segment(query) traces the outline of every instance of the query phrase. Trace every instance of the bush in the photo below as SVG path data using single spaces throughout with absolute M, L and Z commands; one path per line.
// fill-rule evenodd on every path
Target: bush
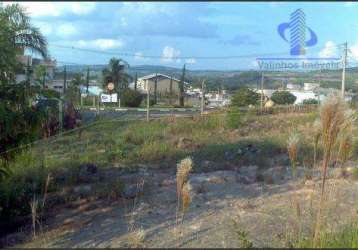
M 293 104 L 296 100 L 297 99 L 294 95 L 287 91 L 277 91 L 272 94 L 271 99 L 275 104 L 283 105 L 286 104 Z
M 121 92 L 120 97 L 121 105 L 127 107 L 139 107 L 143 99 L 143 95 L 138 91 L 130 89 L 126 89 Z
M 227 112 L 226 121 L 227 127 L 230 128 L 235 129 L 239 127 L 243 122 L 243 115 L 238 108 L 232 108 Z
M 318 104 L 318 100 L 311 98 L 303 100 L 303 104 Z
M 232 106 L 243 107 L 241 106 L 255 105 L 257 104 L 259 99 L 260 99 L 260 95 L 246 87 L 241 87 L 233 96 L 231 101 L 232 105 Z

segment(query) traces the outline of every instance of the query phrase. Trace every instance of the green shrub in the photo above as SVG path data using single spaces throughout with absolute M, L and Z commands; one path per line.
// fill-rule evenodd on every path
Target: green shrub
M 318 104 L 319 103 L 318 100 L 311 98 L 303 100 L 303 104 L 307 105 L 310 104 Z
M 149 123 L 144 122 L 138 123 L 128 127 L 126 131 L 124 133 L 124 142 L 139 145 L 143 144 L 145 142 L 152 141 L 156 139 L 160 139 L 163 138 L 164 134 L 165 124 L 157 121 L 152 121 Z
M 228 128 L 236 129 L 237 128 L 241 125 L 243 124 L 243 115 L 238 108 L 232 108 L 227 112 L 226 117 L 226 123 Z
M 125 107 L 139 107 L 143 99 L 143 95 L 138 91 L 130 89 L 125 89 L 121 91 L 120 97 L 121 105 Z
M 295 96 L 288 91 L 277 91 L 272 94 L 271 99 L 274 103 L 279 105 L 292 104 L 296 101 L 296 96 Z
M 231 100 L 231 105 L 234 106 L 239 107 L 251 105 L 256 105 L 258 102 L 260 98 L 260 95 L 246 87 L 242 87 L 237 91 L 236 91 Z
M 335 233 L 322 233 L 317 247 L 322 248 L 342 248 L 346 249 L 349 248 L 357 248 L 358 246 L 358 226 L 356 225 L 348 225 L 343 228 L 343 230 Z M 296 247 L 301 248 L 310 248 L 314 247 L 314 243 L 312 238 L 304 239 L 299 240 Z

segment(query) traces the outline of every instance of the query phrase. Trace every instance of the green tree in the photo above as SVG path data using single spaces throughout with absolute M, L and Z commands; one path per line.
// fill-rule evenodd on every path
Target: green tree
M 277 91 L 272 94 L 271 99 L 275 104 L 283 105 L 288 104 L 293 104 L 296 100 L 296 96 L 295 96 L 288 91 Z
M 16 56 L 24 53 L 25 49 L 28 49 L 45 57 L 47 57 L 47 43 L 45 37 L 40 33 L 39 29 L 33 26 L 30 21 L 30 17 L 26 14 L 25 9 L 18 4 L 12 4 L 0 9 L 0 46 L 1 50 L 0 57 L 0 80 L 4 83 L 14 80 L 15 72 L 21 68 Z
M 47 73 L 47 69 L 45 65 L 37 65 L 34 71 L 35 75 L 35 80 L 39 83 L 44 89 L 46 80 Z
M 237 91 L 236 91 L 231 100 L 232 107 L 233 106 L 241 107 L 251 105 L 256 105 L 258 102 L 260 98 L 260 95 L 257 93 L 246 87 L 242 87 Z
M 7 84 L 13 83 L 16 71 L 22 68 L 17 59 L 17 55 L 22 55 L 25 49 L 29 49 L 45 57 L 47 56 L 47 44 L 45 39 L 38 29 L 31 25 L 30 18 L 26 13 L 24 9 L 17 4 L 13 4 L 0 9 L 0 46 L 1 50 L 0 57 L 0 129 L 0 152 L 3 152 L 18 145 L 29 142 L 41 136 L 41 128 L 46 118 L 45 113 L 30 105 L 34 96 L 41 91 L 38 86 L 28 86 L 25 89 L 23 84 Z M 8 158 L 10 154 L 2 154 L 1 157 Z M 27 68 L 26 72 L 30 72 Z
M 111 58 L 109 62 L 108 67 L 103 70 L 102 72 L 104 79 L 104 86 L 106 89 L 108 82 L 113 82 L 115 87 L 113 91 L 121 91 L 119 90 L 124 89 L 128 88 L 129 81 L 131 80 L 131 76 L 127 73 L 127 69 L 129 68 L 129 64 L 125 61 L 123 59 Z
M 77 73 L 75 74 L 74 75 L 72 80 L 71 80 L 66 92 L 66 99 L 75 105 L 79 103 L 80 97 L 80 86 L 86 83 L 83 75 L 82 73 Z
M 182 72 L 181 79 L 179 83 L 179 105 L 182 107 L 184 107 L 184 89 L 185 77 L 186 67 L 185 69 L 185 64 L 184 64 Z
M 127 88 L 128 89 L 124 89 L 120 94 L 121 101 L 121 105 L 125 106 L 126 107 L 139 107 L 143 99 L 143 95 L 138 91 Z

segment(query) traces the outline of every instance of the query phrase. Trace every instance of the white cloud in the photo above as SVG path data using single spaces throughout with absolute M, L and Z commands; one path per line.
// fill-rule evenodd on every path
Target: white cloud
M 52 26 L 50 26 L 52 25 L 46 22 L 35 22 L 35 26 L 38 27 L 43 35 L 47 36 L 51 34 L 52 34 L 53 30 Z
M 165 46 L 163 50 L 162 55 L 161 61 L 164 62 L 171 62 L 176 61 L 177 63 L 181 62 L 179 61 L 181 60 L 176 57 L 180 56 L 180 50 L 178 50 L 172 47 L 166 46 Z
M 188 58 L 190 59 L 186 59 L 185 62 L 187 64 L 195 64 L 196 63 L 196 59 L 194 58 Z
M 344 6 L 349 7 L 350 7 L 355 3 L 353 2 L 344 2 Z
M 61 37 L 68 37 L 77 33 L 77 31 L 73 24 L 69 23 L 65 23 L 65 24 L 60 25 L 57 30 L 56 34 Z
M 337 56 L 337 48 L 335 43 L 331 41 L 327 41 L 329 42 L 326 42 L 325 47 L 319 52 L 319 56 L 324 58 L 327 57 L 332 57 Z
M 97 39 L 93 40 L 89 40 L 85 41 L 86 40 L 81 40 L 77 41 L 77 46 L 78 46 L 82 48 L 91 48 L 104 50 L 109 49 L 118 48 L 123 46 L 123 41 L 119 39 Z
M 121 17 L 121 25 L 125 27 L 128 26 L 127 19 L 125 17 Z
M 136 60 L 145 60 L 148 59 L 142 56 L 144 56 L 142 52 L 136 52 L 134 58 Z
M 349 48 L 350 52 L 350 54 L 349 54 L 352 59 L 354 60 L 358 60 L 358 42 L 356 43 L 352 46 Z
M 4 6 L 16 3 L 18 3 L 25 8 L 28 13 L 32 16 L 59 16 L 65 13 L 72 13 L 78 15 L 82 15 L 87 14 L 95 10 L 96 4 L 97 3 L 91 2 L 70 3 L 62 2 L 4 2 Z
M 96 6 L 96 3 L 92 2 L 78 2 L 76 3 L 71 3 L 71 11 L 75 14 L 80 15 L 84 15 L 90 13 L 95 10 Z

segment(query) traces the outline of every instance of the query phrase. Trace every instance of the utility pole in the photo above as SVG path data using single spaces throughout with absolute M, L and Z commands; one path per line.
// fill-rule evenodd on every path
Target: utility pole
M 148 123 L 149 121 L 149 106 L 150 102 L 149 98 L 150 100 L 149 91 L 149 83 L 147 79 L 146 83 L 147 91 L 147 113 L 146 118 Z
M 87 67 L 86 83 L 86 92 L 88 95 L 89 89 L 89 67 Z
M 348 48 L 347 48 L 348 46 L 346 41 L 343 45 L 344 46 L 343 57 L 343 62 L 342 79 L 342 85 L 341 93 L 343 100 L 345 96 L 345 76 L 347 60 L 347 52 Z
M 179 105 L 182 107 L 184 107 L 184 87 L 185 77 L 185 73 L 186 67 L 185 69 L 185 64 L 184 64 L 181 78 L 180 85 Z
M 171 106 L 173 103 L 173 99 L 172 101 L 173 97 L 173 78 L 171 75 L 170 80 L 169 95 L 169 102 Z
M 264 79 L 264 75 L 262 71 L 261 76 L 261 99 L 260 103 L 261 113 L 263 109 L 264 95 L 263 91 Z
M 59 122 L 59 133 L 61 133 L 63 129 L 63 107 L 62 100 L 60 99 L 58 99 L 59 117 L 58 116 Z
M 138 78 L 137 73 L 136 71 L 135 77 L 134 86 L 134 90 L 137 90 L 137 84 Z
M 157 76 L 158 78 L 157 74 L 157 72 L 155 76 L 154 89 L 154 103 L 157 104 Z
M 200 92 L 202 92 L 201 101 L 201 115 L 205 114 L 204 113 L 205 107 L 204 108 L 205 102 L 205 81 L 203 78 L 202 83 L 202 88 L 201 86 L 202 91 Z
M 67 81 L 66 83 L 67 79 L 67 73 L 66 64 L 64 67 L 64 76 L 63 91 L 64 96 L 66 92 L 66 87 Z

